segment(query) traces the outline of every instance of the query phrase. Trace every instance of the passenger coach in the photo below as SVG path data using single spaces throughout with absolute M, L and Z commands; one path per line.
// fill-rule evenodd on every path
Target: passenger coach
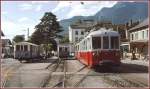
M 20 43 L 16 43 L 14 46 L 14 58 L 20 60 L 24 60 L 29 61 L 27 60 L 35 58 L 39 57 L 39 46 L 35 44 L 27 42 L 18 42 Z
M 89 66 L 89 67 L 93 67 L 99 65 L 120 65 L 120 46 L 119 48 L 120 38 L 119 33 L 115 31 L 110 30 L 112 29 L 107 30 L 104 28 L 101 29 L 96 31 L 94 31 L 89 34 L 83 39 L 78 43 L 77 43 L 75 47 L 76 47 L 75 57 L 83 63 Z

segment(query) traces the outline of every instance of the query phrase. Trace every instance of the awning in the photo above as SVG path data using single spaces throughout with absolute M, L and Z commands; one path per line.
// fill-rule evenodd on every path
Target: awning
M 130 42 L 130 47 L 139 47 L 148 46 L 148 41 L 132 41 L 134 42 Z

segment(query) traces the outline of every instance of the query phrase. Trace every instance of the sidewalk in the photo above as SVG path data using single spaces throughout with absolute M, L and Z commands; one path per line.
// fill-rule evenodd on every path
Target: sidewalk
M 136 64 L 138 65 L 149 66 L 149 60 L 145 61 L 147 60 L 135 60 L 127 59 L 127 58 L 120 61 L 123 63 Z

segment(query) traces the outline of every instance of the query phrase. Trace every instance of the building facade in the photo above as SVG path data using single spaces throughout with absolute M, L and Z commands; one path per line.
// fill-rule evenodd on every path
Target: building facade
M 8 57 L 12 57 L 13 55 L 13 47 L 11 41 L 8 39 L 2 39 L 2 58 Z
M 78 20 L 80 21 L 76 22 L 73 24 L 69 26 L 69 39 L 70 43 L 75 43 L 79 41 L 83 38 L 84 38 L 84 37 L 86 33 L 86 29 L 89 27 L 93 26 L 94 25 L 94 21 L 92 20 Z
M 148 49 L 149 35 L 149 29 L 148 22 L 149 24 L 149 19 L 148 18 L 146 19 L 145 20 L 134 27 L 130 29 L 129 28 L 130 38 L 130 51 L 133 53 L 135 53 L 135 57 L 139 59 L 146 59 L 148 56 Z

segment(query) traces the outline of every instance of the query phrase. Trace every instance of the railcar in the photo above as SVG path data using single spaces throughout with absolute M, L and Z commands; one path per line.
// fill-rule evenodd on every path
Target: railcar
M 76 49 L 75 54 L 76 59 L 80 60 L 80 61 L 86 65 L 91 68 L 92 67 L 98 66 L 100 65 L 119 66 L 121 62 L 120 61 L 120 46 L 119 48 L 120 42 L 120 37 L 119 33 L 110 29 L 100 28 L 102 29 L 100 29 L 96 31 L 91 32 L 83 39 L 78 43 L 76 44 L 75 49 Z
M 70 51 L 70 46 L 67 44 L 59 44 L 58 47 L 57 51 L 58 53 L 58 57 L 62 58 L 66 58 L 69 57 L 69 51 L 70 53 L 69 49 Z
M 38 58 L 39 56 L 39 45 L 33 44 L 34 43 L 24 42 L 19 42 L 15 44 L 14 47 L 14 58 L 19 60 L 20 61 L 24 60 L 28 61 L 32 61 L 34 58 Z

